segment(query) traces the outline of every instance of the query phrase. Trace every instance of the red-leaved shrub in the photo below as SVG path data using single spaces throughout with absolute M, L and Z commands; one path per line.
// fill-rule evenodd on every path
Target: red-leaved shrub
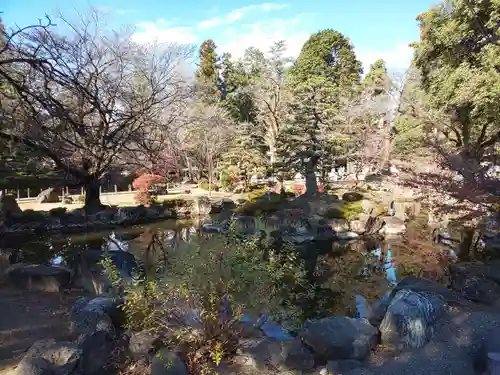
M 135 179 L 132 184 L 133 188 L 137 190 L 145 191 L 149 191 L 152 185 L 156 184 L 160 184 L 165 182 L 165 178 L 159 175 L 149 174 L 143 174 Z
M 304 183 L 294 182 L 293 187 L 292 186 L 294 194 L 299 195 L 304 194 L 306 190 L 306 187 Z
M 139 191 L 135 194 L 134 199 L 137 204 L 148 206 L 153 203 L 153 196 L 150 191 L 151 187 L 156 184 L 161 184 L 165 182 L 165 178 L 159 175 L 149 174 L 143 174 L 135 179 L 132 184 L 133 188 Z

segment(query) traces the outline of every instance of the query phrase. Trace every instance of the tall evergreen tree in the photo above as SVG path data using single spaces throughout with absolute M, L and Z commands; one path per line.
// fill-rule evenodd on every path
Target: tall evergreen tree
M 196 73 L 197 82 L 198 88 L 202 96 L 202 100 L 207 104 L 213 104 L 220 101 L 222 95 L 219 61 L 216 50 L 216 46 L 213 40 L 207 39 L 201 45 L 199 51 L 199 67 Z
M 328 29 L 313 34 L 303 47 L 295 64 L 289 73 L 289 84 L 294 97 L 290 106 L 291 116 L 289 125 L 285 126 L 280 136 L 281 141 L 278 152 L 282 158 L 281 163 L 305 175 L 306 181 L 307 194 L 314 194 L 317 190 L 316 174 L 321 171 L 323 175 L 325 171 L 330 168 L 339 150 L 339 140 L 342 134 L 337 116 L 341 108 L 342 98 L 350 96 L 352 92 L 359 83 L 362 70 L 362 65 L 357 59 L 350 41 L 338 31 Z

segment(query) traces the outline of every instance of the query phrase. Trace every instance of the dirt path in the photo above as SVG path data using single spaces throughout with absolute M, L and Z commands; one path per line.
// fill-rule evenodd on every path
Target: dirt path
M 31 293 L 10 288 L 4 285 L 0 285 L 0 374 L 4 373 L 6 369 L 16 365 L 19 360 L 26 351 L 36 340 L 53 338 L 57 340 L 67 340 L 72 339 L 68 327 L 68 313 L 74 300 L 79 294 L 63 295 L 51 293 Z

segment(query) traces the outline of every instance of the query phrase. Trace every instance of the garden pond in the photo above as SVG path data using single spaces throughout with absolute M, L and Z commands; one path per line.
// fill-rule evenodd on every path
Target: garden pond
M 360 295 L 371 301 L 379 299 L 406 274 L 421 274 L 424 269 L 425 258 L 416 260 L 415 251 L 410 249 L 401 239 L 388 242 L 365 240 L 357 240 L 340 245 L 334 242 L 331 246 L 331 251 L 305 255 L 305 267 L 310 271 L 308 274 L 315 291 L 313 299 L 302 306 L 305 319 L 339 314 L 352 316 L 356 314 L 356 296 Z M 191 221 L 168 220 L 159 223 L 115 229 L 115 231 L 97 232 L 73 235 L 61 234 L 52 234 L 44 236 L 36 235 L 1 239 L 0 247 L 19 258 L 15 261 L 31 264 L 59 264 L 72 255 L 88 249 L 102 249 L 117 250 L 118 247 L 133 254 L 140 264 L 149 261 L 145 258 L 151 239 L 151 233 L 157 233 L 165 248 L 197 246 L 201 249 L 217 249 L 225 239 L 224 235 L 204 232 L 201 222 Z M 162 254 L 154 253 L 154 262 L 163 262 Z M 9 264 L 4 261 L 0 265 L 0 274 Z

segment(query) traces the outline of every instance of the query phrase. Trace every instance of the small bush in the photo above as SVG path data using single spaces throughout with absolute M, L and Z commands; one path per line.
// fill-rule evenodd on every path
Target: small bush
M 374 207 L 373 206 L 372 216 L 385 216 L 387 213 L 387 209 L 384 205 L 380 204 L 379 204 Z
M 80 194 L 77 198 L 77 202 L 80 203 L 82 203 L 82 205 L 85 201 L 85 196 L 84 194 Z
M 264 249 L 257 239 L 241 241 L 231 234 L 223 245 L 214 238 L 205 240 L 169 251 L 169 261 L 153 280 L 136 279 L 135 283 L 123 286 L 126 304 L 123 307 L 126 317 L 126 327 L 133 332 L 148 330 L 160 333 L 164 338 L 167 347 L 180 353 L 186 360 L 190 375 L 202 374 L 223 362 L 230 361 L 240 347 L 240 323 L 243 311 L 258 315 L 265 312 L 276 322 L 289 322 L 290 326 L 285 328 L 299 328 L 300 312 L 289 303 L 302 296 L 289 291 L 295 286 L 297 290 L 311 290 L 307 283 L 302 264 L 290 249 L 278 254 L 267 248 L 270 261 L 263 261 Z M 122 286 L 114 285 L 117 292 Z M 211 245 L 206 242 L 216 240 Z M 114 267 L 111 263 L 105 267 Z
M 155 185 L 164 185 L 165 183 L 165 178 L 161 176 L 152 174 L 143 174 L 135 179 L 132 183 L 133 188 L 137 190 L 145 191 L 149 191 L 152 186 Z
M 264 198 L 267 192 L 269 191 L 268 187 L 259 187 L 261 188 L 256 188 L 252 190 L 248 193 L 248 197 L 250 202 L 256 202 L 258 199 L 263 198 Z
M 344 219 L 349 221 L 357 219 L 363 212 L 363 208 L 361 202 L 352 202 L 348 203 L 344 203 L 339 207 L 330 207 L 322 216 L 329 219 Z
M 209 183 L 204 181 L 198 184 L 198 188 L 209 191 Z M 212 187 L 211 185 L 212 191 L 219 191 L 220 189 L 221 188 L 217 185 L 213 183 L 212 182 Z
M 49 211 L 49 216 L 53 218 L 59 218 L 63 217 L 66 213 L 67 212 L 67 208 L 65 207 L 56 207 L 58 208 L 54 208 Z

